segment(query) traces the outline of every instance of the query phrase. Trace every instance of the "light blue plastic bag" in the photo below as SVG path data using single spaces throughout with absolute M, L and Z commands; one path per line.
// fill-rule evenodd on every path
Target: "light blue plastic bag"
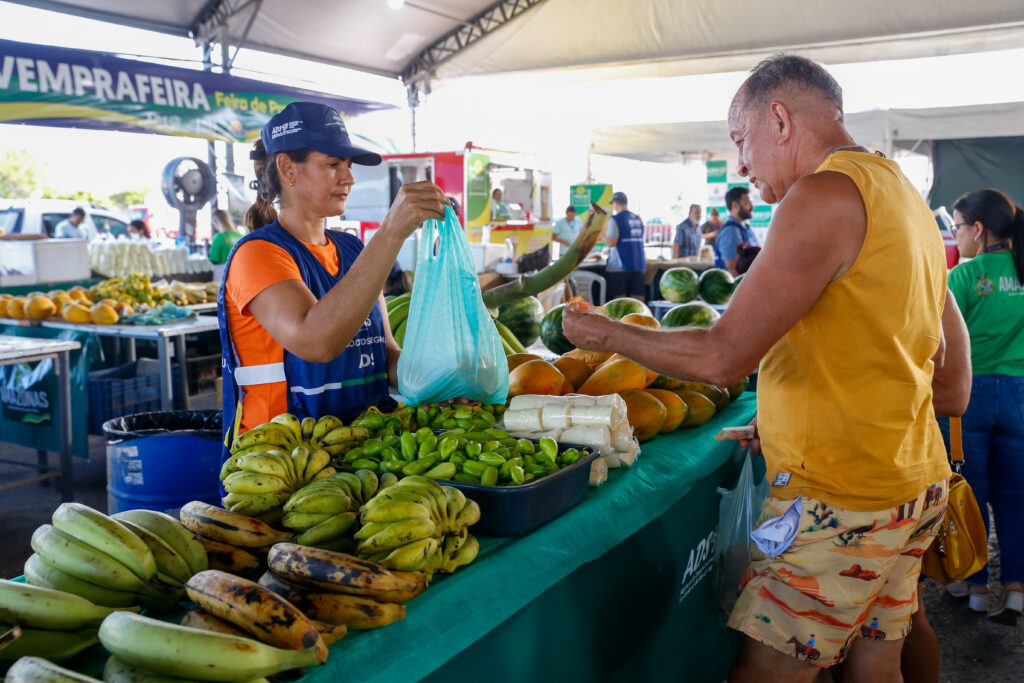
M 769 493 L 768 483 L 762 478 L 759 483 L 753 472 L 752 456 L 747 449 L 735 489 L 717 488 L 721 496 L 717 554 L 718 558 L 719 607 L 723 616 L 727 619 L 740 594 L 742 581 L 752 555 L 752 543 L 751 534 L 757 525 L 762 506 Z
M 507 397 L 509 376 L 507 363 L 498 332 L 484 304 L 474 262 L 465 235 L 452 208 L 446 205 L 446 221 L 427 220 L 423 226 L 404 343 L 398 363 L 398 386 L 407 403 L 417 405 L 462 397 L 486 403 L 504 403 Z

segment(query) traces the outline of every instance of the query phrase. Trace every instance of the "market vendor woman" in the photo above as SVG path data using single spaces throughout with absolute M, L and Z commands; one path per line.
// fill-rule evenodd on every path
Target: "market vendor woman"
M 365 248 L 357 237 L 325 228 L 325 218 L 342 215 L 354 181 L 351 164 L 379 165 L 381 156 L 352 145 L 339 112 L 318 103 L 296 102 L 271 119 L 260 135 L 266 155 L 264 176 L 259 178 L 261 203 L 279 203 L 278 219 L 240 239 L 228 258 L 218 303 L 222 348 L 224 427 L 227 441 L 285 411 L 302 418 L 334 414 L 347 422 L 373 404 L 390 410 L 389 381 L 396 382 L 395 370 L 400 350 L 391 335 L 381 292 L 403 242 L 424 220 L 444 217 L 444 193 L 428 181 L 403 185 L 374 238 Z

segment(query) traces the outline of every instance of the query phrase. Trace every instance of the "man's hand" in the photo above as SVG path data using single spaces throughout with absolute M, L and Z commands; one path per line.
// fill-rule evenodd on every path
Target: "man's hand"
M 617 323 L 611 320 L 601 312 L 579 312 L 574 306 L 567 306 L 564 311 L 562 320 L 563 332 L 569 341 L 579 348 L 587 350 L 602 351 L 611 350 L 606 345 Z
M 746 448 L 749 448 L 749 451 L 752 456 L 762 456 L 761 444 L 757 428 L 757 417 L 756 414 L 749 424 L 753 426 L 755 435 L 753 439 L 740 439 L 740 445 Z

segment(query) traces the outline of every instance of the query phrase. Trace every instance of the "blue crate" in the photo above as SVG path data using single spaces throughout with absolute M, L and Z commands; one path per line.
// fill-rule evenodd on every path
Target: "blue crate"
M 89 373 L 87 389 L 89 412 L 88 426 L 90 434 L 103 434 L 102 424 L 110 419 L 133 414 L 160 410 L 160 375 L 150 371 L 155 365 L 144 360 Z M 172 390 L 174 397 L 174 408 L 179 409 L 185 407 L 178 366 L 174 365 L 172 369 Z

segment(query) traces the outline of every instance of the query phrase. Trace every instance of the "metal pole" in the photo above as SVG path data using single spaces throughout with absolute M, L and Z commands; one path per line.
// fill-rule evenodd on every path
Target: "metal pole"
M 230 72 L 232 61 L 229 54 L 230 42 L 227 20 L 221 26 L 221 49 L 222 71 L 227 76 Z M 227 174 L 234 174 L 235 170 L 234 163 L 233 144 L 228 140 L 225 144 L 225 169 Z
M 212 44 L 209 40 L 203 41 L 203 63 L 204 71 L 212 71 L 213 66 L 212 61 Z M 217 168 L 216 150 L 214 142 L 208 141 L 208 163 L 212 171 L 216 176 Z M 215 195 L 211 203 L 213 209 L 219 208 L 217 198 Z
M 419 103 L 419 92 L 414 82 L 407 85 L 407 92 L 408 104 L 410 109 L 411 121 L 412 153 L 417 151 L 416 140 L 416 108 Z

